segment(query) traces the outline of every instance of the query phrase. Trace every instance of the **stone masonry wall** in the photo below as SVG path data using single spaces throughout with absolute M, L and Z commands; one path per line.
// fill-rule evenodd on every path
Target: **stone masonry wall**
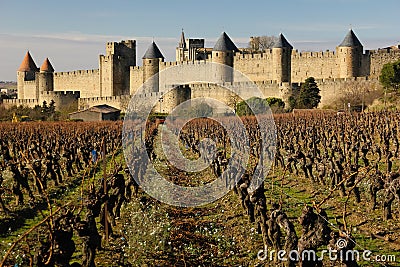
M 368 95 L 373 94 L 378 95 L 382 90 L 379 80 L 375 78 L 357 77 L 358 78 L 336 79 L 332 79 L 316 80 L 318 86 L 320 90 L 321 100 L 319 107 L 329 106 L 340 101 L 343 96 L 350 90 L 356 91 L 356 94 L 362 95 L 363 94 Z
M 38 92 L 39 94 L 38 87 L 38 81 L 37 76 L 39 75 L 36 75 L 36 79 L 32 81 L 24 81 L 24 99 L 37 99 L 38 97 Z
M 85 98 L 88 97 L 100 96 L 100 86 L 99 69 L 93 70 L 82 70 L 67 72 L 58 72 L 54 73 L 54 91 L 80 91 L 80 96 Z
M 336 63 L 336 58 L 335 52 L 330 51 L 322 52 L 304 52 L 292 51 L 292 70 L 291 81 L 296 83 L 297 82 L 303 82 L 306 78 L 310 77 L 314 77 L 315 79 L 334 78 L 338 77 L 338 67 Z
M 121 110 L 121 112 L 125 112 L 128 106 L 129 102 L 131 98 L 130 96 L 112 96 L 110 97 L 100 97 L 84 98 L 80 98 L 79 101 L 78 106 L 78 110 L 82 110 L 98 105 L 106 104 Z
M 400 60 L 400 50 L 389 50 L 383 49 L 381 50 L 375 50 L 369 51 L 371 54 L 370 61 L 371 59 L 370 70 L 370 77 L 373 78 L 378 78 L 380 74 L 382 68 L 384 64 L 395 61 Z
M 262 53 L 247 54 L 243 54 L 237 53 L 234 58 L 234 69 L 244 74 L 253 81 L 259 81 L 272 80 L 273 75 L 272 74 L 273 70 L 272 63 L 272 50 L 267 50 L 266 52 Z
M 143 68 L 136 66 L 134 67 L 130 67 L 130 95 L 134 95 L 138 89 L 142 86 L 143 82 Z
M 73 92 L 73 91 L 47 91 L 43 92 L 40 92 L 39 97 L 39 103 L 42 104 L 44 100 L 48 104 L 53 100 L 55 103 L 56 110 L 59 110 L 64 108 L 68 108 L 68 110 L 76 110 L 78 107 L 78 100 L 80 96 L 80 92 L 78 91 Z
M 14 106 L 23 106 L 31 108 L 36 107 L 34 106 L 39 105 L 41 104 L 38 99 L 4 99 L 3 102 L 3 106 L 8 109 Z

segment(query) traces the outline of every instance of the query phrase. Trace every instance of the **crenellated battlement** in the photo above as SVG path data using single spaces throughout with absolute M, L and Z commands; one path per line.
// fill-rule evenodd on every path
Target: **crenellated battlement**
M 370 53 L 372 55 L 387 54 L 391 54 L 398 55 L 400 52 L 400 48 L 396 48 L 388 47 L 390 48 L 386 48 L 374 50 L 366 50 L 366 52 Z
M 260 59 L 271 59 L 272 57 L 272 51 L 273 50 L 269 49 L 265 51 L 261 53 L 261 52 L 248 53 L 244 54 L 245 53 L 236 53 L 234 57 L 234 60 L 243 60 Z
M 38 82 L 35 80 L 30 80 L 28 81 L 24 81 L 24 84 L 29 85 L 34 85 Z
M 310 58 L 336 58 L 337 56 L 338 55 L 334 52 L 336 51 L 332 51 L 326 50 L 328 51 L 310 52 L 300 52 L 297 50 L 293 50 L 292 53 L 292 58 L 299 58 L 297 59 L 305 58 L 309 59 Z
M 66 76 L 70 76 L 87 75 L 98 75 L 99 73 L 99 69 L 92 69 L 90 70 L 78 70 L 74 71 L 60 72 L 55 72 L 54 75 L 55 77 Z
M 25 106 L 23 105 L 31 106 L 32 104 L 35 105 L 39 105 L 39 100 L 37 99 L 4 99 L 3 102 L 3 104 L 7 105 L 7 107 L 10 106 Z
M 178 61 L 168 62 L 160 62 L 160 67 L 163 69 L 167 67 L 170 67 L 180 65 L 203 65 L 209 62 L 205 60 L 196 60 L 194 61 L 182 61 L 176 62 Z
M 39 93 L 41 94 L 39 95 L 44 96 L 52 96 L 57 97 L 72 96 L 79 97 L 80 95 L 80 91 L 43 91 Z

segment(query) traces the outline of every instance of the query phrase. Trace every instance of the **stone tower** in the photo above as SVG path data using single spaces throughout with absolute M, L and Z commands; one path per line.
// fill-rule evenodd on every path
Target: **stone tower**
M 176 61 L 179 62 L 188 61 L 203 60 L 207 59 L 207 52 L 205 48 L 205 39 L 197 39 L 189 38 L 185 39 L 185 34 L 184 36 L 183 28 L 180 39 L 180 40 L 177 47 L 176 48 Z
M 347 78 L 360 76 L 361 63 L 363 50 L 363 46 L 357 37 L 351 29 L 346 36 L 341 44 L 336 48 L 337 58 L 337 63 L 339 70 L 339 78 Z
M 177 48 L 176 49 L 176 61 L 178 62 L 185 61 L 185 51 L 187 50 L 185 37 L 183 29 L 182 30 L 180 40 Z
M 154 41 L 152 43 L 147 50 L 142 59 L 143 59 L 143 81 L 145 89 L 145 92 L 158 92 L 159 90 L 159 75 L 155 75 L 159 73 L 159 65 L 164 59 L 164 57 Z
M 273 72 L 272 79 L 279 83 L 286 82 L 291 83 L 291 56 L 293 47 L 286 39 L 282 34 L 280 34 L 277 41 L 272 48 Z
M 215 78 L 217 82 L 233 82 L 234 77 L 233 76 L 233 71 L 234 53 L 240 51 L 233 42 L 224 31 L 217 41 L 213 49 L 212 54 L 212 63 L 217 63 L 229 66 L 232 68 L 228 68 L 221 66 L 215 66 Z
M 54 91 L 54 69 L 48 58 L 46 58 L 42 65 L 40 69 L 40 73 L 38 74 L 39 92 L 48 91 Z
M 101 96 L 116 96 L 129 94 L 130 86 L 130 80 L 129 78 L 131 66 L 136 66 L 136 41 L 132 40 L 123 40 L 120 42 L 108 42 L 106 45 L 106 55 L 99 55 L 100 75 L 100 92 Z
M 38 69 L 36 65 L 29 52 L 28 50 L 17 72 L 17 81 L 18 85 L 17 87 L 18 95 L 18 99 L 36 99 L 38 94 L 38 92 L 36 92 L 36 72 L 38 72 Z M 34 83 L 32 87 L 29 89 L 35 88 L 34 92 L 25 92 L 25 86 L 26 82 Z

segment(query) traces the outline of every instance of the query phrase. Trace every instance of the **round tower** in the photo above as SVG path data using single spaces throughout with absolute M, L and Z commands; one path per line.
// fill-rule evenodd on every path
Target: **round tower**
M 159 65 L 164 59 L 164 58 L 161 52 L 157 46 L 154 41 L 152 43 L 147 50 L 142 59 L 143 59 L 143 81 L 145 88 L 146 86 L 145 91 L 148 92 L 158 92 L 159 90 L 159 75 L 155 75 L 159 73 Z
M 273 80 L 279 83 L 286 82 L 291 83 L 291 56 L 293 47 L 286 39 L 282 34 L 280 34 L 277 41 L 272 48 L 273 71 L 272 75 Z
M 346 36 L 341 44 L 336 48 L 337 58 L 337 64 L 339 68 L 339 78 L 347 78 L 356 77 L 360 76 L 361 72 L 361 63 L 363 50 L 363 46 L 357 37 L 351 29 Z
M 239 51 L 237 47 L 224 31 L 217 41 L 212 51 L 212 63 L 217 63 L 229 66 L 229 68 L 222 66 L 215 66 L 215 77 L 217 82 L 233 82 L 233 72 L 234 54 Z
M 48 58 L 46 58 L 42 65 L 40 69 L 39 77 L 39 92 L 49 91 L 53 91 L 54 89 L 54 69 Z
M 17 89 L 18 99 L 25 99 L 26 94 L 25 93 L 25 82 L 28 81 L 34 81 L 36 77 L 36 73 L 38 69 L 36 65 L 29 52 L 30 51 L 27 51 L 21 64 L 17 72 Z

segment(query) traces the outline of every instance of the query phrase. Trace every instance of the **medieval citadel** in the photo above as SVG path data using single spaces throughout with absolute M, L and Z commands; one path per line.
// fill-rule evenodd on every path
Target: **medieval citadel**
M 383 64 L 400 59 L 400 47 L 394 47 L 376 50 L 363 50 L 363 45 L 351 29 L 334 51 L 314 52 L 298 52 L 281 33 L 271 49 L 255 52 L 245 48 L 238 49 L 234 43 L 224 31 L 213 48 L 205 48 L 205 39 L 186 39 L 183 32 L 176 50 L 176 61 L 165 62 L 162 53 L 154 42 L 149 47 L 142 59 L 142 66 L 137 66 L 136 55 L 136 40 L 128 40 L 106 43 L 106 55 L 99 55 L 99 69 L 81 70 L 66 72 L 56 72 L 47 57 L 39 70 L 28 51 L 17 73 L 18 99 L 5 100 L 3 104 L 8 107 L 14 105 L 25 105 L 30 107 L 54 100 L 58 109 L 69 107 L 73 109 L 83 109 L 102 104 L 107 104 L 125 111 L 132 95 L 155 74 L 160 73 L 152 82 L 152 87 L 147 93 L 163 99 L 163 106 L 158 108 L 162 112 L 168 112 L 174 106 L 188 99 L 203 96 L 227 101 L 226 95 L 218 93 L 215 85 L 199 82 L 178 87 L 171 95 L 162 95 L 165 79 L 161 71 L 173 66 L 186 65 L 196 69 L 208 62 L 224 64 L 245 75 L 254 82 L 266 97 L 277 97 L 285 99 L 290 95 L 291 89 L 309 77 L 315 77 L 322 95 L 320 106 L 329 105 L 337 100 L 349 85 L 366 87 L 370 90 L 379 90 L 379 77 Z M 247 84 L 235 80 L 234 75 L 223 72 L 215 74 L 222 81 L 238 88 L 245 88 Z

